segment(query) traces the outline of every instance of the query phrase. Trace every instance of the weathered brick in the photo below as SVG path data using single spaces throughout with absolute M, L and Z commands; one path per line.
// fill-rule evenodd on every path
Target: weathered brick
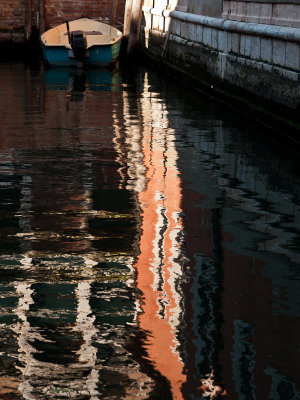
M 110 21 L 112 15 L 113 5 L 113 0 L 44 0 L 44 8 L 45 28 L 47 29 L 58 24 L 62 23 L 67 19 L 72 20 L 83 16 Z M 28 0 L 0 0 L 0 29 L 4 31 L 16 32 L 21 30 L 25 31 L 26 18 L 27 10 Z M 119 0 L 116 12 L 116 21 L 123 24 L 125 5 L 125 0 Z M 38 0 L 32 0 L 31 20 L 33 25 L 36 24 L 36 16 L 39 5 Z

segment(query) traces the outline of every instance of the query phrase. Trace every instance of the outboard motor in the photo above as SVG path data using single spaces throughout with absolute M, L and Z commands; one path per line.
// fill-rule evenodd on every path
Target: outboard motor
M 72 31 L 71 34 L 71 46 L 74 54 L 74 58 L 78 61 L 83 61 L 85 57 L 87 46 L 86 36 L 84 32 L 79 30 L 77 31 Z
M 66 22 L 67 26 L 69 43 L 70 43 L 72 49 L 74 54 L 74 58 L 78 61 L 82 61 L 84 60 L 87 48 L 87 42 L 85 32 L 79 30 L 70 32 L 69 28 L 69 24 L 70 23 Z

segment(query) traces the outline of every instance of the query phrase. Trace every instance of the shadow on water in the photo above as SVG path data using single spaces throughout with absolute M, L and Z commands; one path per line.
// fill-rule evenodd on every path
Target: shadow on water
M 132 399 L 138 397 L 142 399 L 299 399 L 299 361 L 296 350 L 299 345 L 299 177 L 296 172 L 297 161 L 276 144 L 265 139 L 264 128 L 234 116 L 208 98 L 185 89 L 148 68 L 137 67 L 133 76 L 128 71 L 44 69 L 42 65 L 32 68 L 16 61 L 0 63 L 0 107 L 2 118 L 0 134 L 0 308 L 0 398 Z

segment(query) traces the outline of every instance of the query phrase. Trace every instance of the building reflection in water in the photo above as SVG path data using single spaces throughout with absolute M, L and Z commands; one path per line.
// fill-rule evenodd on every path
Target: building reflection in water
M 139 160 L 138 167 L 141 172 L 141 151 L 146 179 L 137 190 L 142 219 L 139 255 L 136 262 L 138 287 L 142 293 L 138 324 L 146 333 L 144 358 L 152 364 L 169 385 L 169 398 L 219 398 L 223 396 L 231 398 L 285 398 L 285 389 L 293 399 L 299 397 L 298 361 L 294 353 L 299 327 L 299 311 L 296 292 L 299 287 L 295 273 L 299 258 L 296 248 L 297 238 L 297 206 L 292 202 L 298 191 L 292 164 L 280 162 L 281 153 L 272 153 L 269 143 L 257 143 L 237 128 L 232 128 L 212 114 L 209 103 L 203 101 L 201 115 L 193 104 L 194 97 L 165 86 L 152 74 L 150 82 L 142 74 L 136 88 L 139 95 L 135 103 L 130 94 L 124 100 L 125 115 L 131 115 L 127 123 L 126 137 L 135 129 L 136 135 L 129 140 L 136 145 L 130 160 Z M 265 157 L 269 150 L 273 164 L 268 168 Z
M 3 306 L 0 317 L 2 366 L 0 376 L 1 395 L 10 395 L 16 398 L 36 399 L 53 398 L 132 398 L 138 394 L 142 399 L 147 398 L 152 385 L 151 380 L 129 356 L 125 346 L 132 332 L 125 326 L 133 321 L 136 312 L 134 291 L 132 285 L 134 277 L 133 260 L 137 251 L 138 229 L 138 218 L 135 193 L 126 189 L 126 172 L 118 161 L 119 151 L 115 145 L 114 118 L 122 119 L 122 96 L 119 73 L 93 70 L 88 72 L 50 70 L 45 72 L 43 85 L 40 78 L 25 73 L 25 81 L 14 87 L 14 81 L 6 80 L 7 95 L 24 91 L 25 100 L 21 99 L 15 115 L 7 113 L 1 138 L 1 214 L 1 302 Z M 14 131 L 14 135 L 8 135 L 9 130 Z
M 133 133 L 132 124 L 137 128 L 130 141 L 138 144 L 132 158 L 141 160 L 140 152 L 143 156 L 143 166 L 145 171 L 143 184 L 136 187 L 142 218 L 139 253 L 135 266 L 137 270 L 137 286 L 142 292 L 140 311 L 137 318 L 139 328 L 146 332 L 146 339 L 144 343 L 145 357 L 167 383 L 164 387 L 164 398 L 182 399 L 191 397 L 198 398 L 204 396 L 212 399 L 227 393 L 215 382 L 214 369 L 216 361 L 218 326 L 218 294 L 220 290 L 220 276 L 216 276 L 220 267 L 214 256 L 215 249 L 214 236 L 210 221 L 214 218 L 212 213 L 204 216 L 208 221 L 205 233 L 209 237 L 206 244 L 210 251 L 207 257 L 187 258 L 186 229 L 182 220 L 184 214 L 182 208 L 183 200 L 181 176 L 178 167 L 178 152 L 176 147 L 175 130 L 170 127 L 169 114 L 164 103 L 148 82 L 147 73 L 141 84 L 143 91 L 137 103 L 132 103 L 130 96 L 124 98 L 124 115 L 132 116 L 131 109 L 136 108 L 136 121 L 127 121 L 126 137 Z M 141 162 L 135 164 L 141 171 Z M 202 323 L 200 335 L 198 323 Z M 202 285 L 199 298 L 199 284 Z M 197 215 L 197 223 L 202 216 Z
M 265 149 L 256 146 L 240 128 L 230 128 L 228 116 L 213 112 L 206 99 L 197 102 L 191 93 L 182 93 L 175 86 L 162 84 L 154 74 L 139 70 L 133 81 L 123 82 L 119 72 L 50 70 L 45 72 L 42 84 L 40 72 L 25 71 L 17 63 L 15 72 L 3 69 L 0 80 L 7 99 L 0 104 L 3 111 L 3 129 L 0 133 L 1 163 L 0 289 L 1 295 L 0 327 L 1 337 L 0 395 L 11 394 L 14 398 L 37 399 L 51 398 L 98 399 L 201 399 L 228 398 L 251 399 L 297 399 L 299 395 L 298 361 L 295 356 L 296 334 L 299 330 L 296 270 L 299 259 L 294 245 L 297 236 L 295 204 L 292 199 L 297 190 L 292 173 L 273 158 L 272 169 L 264 164 Z

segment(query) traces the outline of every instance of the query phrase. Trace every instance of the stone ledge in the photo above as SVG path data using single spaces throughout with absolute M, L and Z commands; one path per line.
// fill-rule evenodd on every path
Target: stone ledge
M 143 12 L 166 17 L 170 17 L 175 20 L 179 20 L 185 22 L 197 24 L 226 31 L 260 36 L 261 37 L 276 39 L 286 41 L 300 42 L 300 28 L 293 28 L 274 25 L 242 22 L 238 21 L 219 18 L 215 18 L 178 11 L 164 10 L 157 8 L 143 7 Z

